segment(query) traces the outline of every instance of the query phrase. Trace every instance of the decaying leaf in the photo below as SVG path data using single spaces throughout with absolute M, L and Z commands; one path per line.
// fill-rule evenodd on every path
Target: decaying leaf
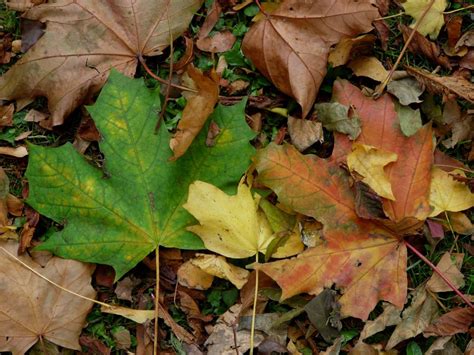
M 322 142 L 324 139 L 322 127 L 321 122 L 307 120 L 305 119 L 300 119 L 290 116 L 288 118 L 288 129 L 291 139 L 293 145 L 298 148 L 298 150 L 302 151 L 306 149 L 312 145 L 317 142 Z
M 178 124 L 176 132 L 170 142 L 170 147 L 174 153 L 172 160 L 176 160 L 184 154 L 191 144 L 195 137 L 199 134 L 207 119 L 212 113 L 217 102 L 219 93 L 218 78 L 215 72 L 211 72 L 210 77 L 203 75 L 200 70 L 190 65 L 187 69 L 187 73 L 197 89 L 199 93 L 195 94 L 191 93 L 187 98 L 187 103 L 182 114 L 182 117 Z
M 2 290 L 0 294 L 0 351 L 10 351 L 16 354 L 23 354 L 40 339 L 45 339 L 63 347 L 81 350 L 78 340 L 85 322 L 86 316 L 92 307 L 93 303 L 61 290 L 38 276 L 3 251 L 15 255 L 19 245 L 15 242 L 0 242 L 0 256 L 2 260 L 0 264 L 0 283 Z M 89 298 L 95 298 L 95 292 L 91 285 L 91 277 L 94 267 L 74 260 L 67 260 L 55 257 L 49 260 L 45 267 L 40 266 L 26 254 L 17 258 L 50 280 L 69 290 Z
M 455 180 L 451 174 L 436 167 L 432 171 L 429 203 L 433 209 L 429 217 L 433 217 L 445 211 L 456 212 L 462 211 L 471 208 L 474 204 L 474 195 L 470 190 L 468 186 L 461 182 Z
M 274 279 L 282 289 L 282 300 L 303 292 L 317 294 L 334 283 L 343 289 L 343 295 L 340 299 L 341 313 L 345 316 L 351 315 L 365 320 L 378 301 L 383 298 L 401 308 L 404 303 L 406 295 L 406 249 L 397 237 L 390 232 L 358 217 L 355 212 L 354 199 L 346 173 L 332 163 L 311 155 L 303 156 L 292 146 L 277 146 L 272 144 L 257 154 L 256 163 L 260 181 L 271 188 L 278 196 L 280 201 L 298 212 L 315 218 L 324 225 L 323 231 L 325 243 L 302 253 L 296 258 L 260 265 L 260 269 Z
M 392 192 L 392 191 L 390 182 L 384 170 L 385 166 L 397 160 L 397 154 L 381 150 L 371 146 L 355 143 L 352 147 L 352 152 L 347 157 L 347 163 L 350 170 L 358 173 L 363 176 L 363 181 L 368 185 L 380 196 L 392 200 L 396 200 Z
M 340 66 L 345 64 L 352 59 L 362 55 L 367 55 L 372 52 L 376 36 L 372 34 L 366 34 L 353 38 L 344 38 L 337 44 L 335 48 L 330 51 L 328 58 L 328 62 L 334 67 Z
M 424 285 L 420 286 L 411 293 L 412 299 L 410 306 L 405 309 L 402 314 L 402 321 L 397 325 L 388 342 L 386 348 L 391 349 L 403 340 L 411 338 L 423 332 L 427 327 L 438 315 L 438 307 L 436 302 L 425 289 Z
M 196 257 L 190 260 L 191 263 L 207 273 L 217 277 L 229 280 L 233 284 L 239 289 L 243 287 L 248 280 L 249 275 L 249 271 L 238 267 L 227 262 L 225 258 L 221 256 L 217 255 L 200 254 L 196 254 Z
M 248 166 L 254 150 L 247 141 L 255 136 L 245 122 L 244 111 L 245 102 L 226 107 L 218 106 L 211 117 L 222 129 L 212 149 L 206 146 L 206 128 L 199 134 L 185 155 L 176 161 L 170 162 L 169 135 L 163 124 L 155 136 L 156 113 L 160 108 L 158 90 L 148 90 L 143 81 L 128 78 L 117 72 L 112 72 L 108 84 L 102 91 L 95 105 L 88 108 L 102 136 L 99 146 L 105 157 L 105 172 L 95 168 L 68 144 L 58 148 L 31 147 L 32 152 L 26 174 L 29 181 L 29 204 L 41 213 L 60 223 L 67 222 L 64 229 L 54 234 L 39 247 L 64 257 L 110 265 L 114 267 L 117 280 L 158 246 L 177 247 L 185 249 L 200 249 L 203 245 L 199 238 L 185 229 L 194 219 L 181 206 L 187 197 L 189 183 L 198 179 L 211 182 L 229 192 L 235 191 L 234 185 Z
M 474 103 L 474 85 L 463 77 L 459 76 L 441 76 L 434 74 L 422 69 L 406 66 L 406 69 L 409 74 L 413 76 L 421 83 L 425 86 L 428 91 L 437 94 L 444 95 L 449 98 L 457 96 L 470 102 L 470 103 Z
M 349 107 L 336 102 L 330 103 L 319 103 L 315 105 L 315 110 L 318 114 L 318 118 L 322 123 L 325 128 L 331 131 L 335 131 L 346 134 L 353 140 L 357 138 L 361 132 L 360 125 L 360 121 L 357 115 L 349 116 Z
M 182 206 L 199 221 L 200 224 L 186 228 L 200 236 L 206 248 L 230 258 L 244 258 L 252 256 L 259 252 L 265 253 L 267 247 L 273 238 L 272 230 L 264 214 L 258 211 L 258 197 L 254 199 L 249 188 L 242 179 L 239 185 L 236 195 L 230 196 L 213 185 L 200 181 L 196 181 L 189 186 L 188 201 Z M 205 205 L 205 210 L 201 207 Z
M 81 0 L 59 0 L 54 2 L 33 7 L 25 13 L 24 18 L 46 22 L 46 31 L 38 41 L 0 80 L 0 99 L 19 100 L 20 107 L 39 96 L 47 97 L 53 125 L 59 125 L 77 107 L 92 97 L 104 84 L 112 67 L 129 76 L 134 76 L 139 58 L 158 55 L 170 44 L 170 38 L 176 39 L 187 27 L 192 17 L 201 4 L 201 0 L 157 1 L 138 0 L 134 2 Z
M 456 253 L 458 254 L 453 254 L 446 252 L 441 258 L 437 265 L 438 269 L 442 272 L 445 277 L 449 279 L 454 286 L 459 289 L 463 287 L 465 283 L 464 280 L 464 276 L 460 270 L 462 265 L 464 254 Z M 449 292 L 453 290 L 437 273 L 433 273 L 433 274 L 426 284 L 427 289 L 433 292 Z
M 401 311 L 391 304 L 387 303 L 383 303 L 384 312 L 374 320 L 368 320 L 360 334 L 359 341 L 361 341 L 379 332 L 384 330 L 388 326 L 398 325 L 402 320 L 400 316 Z
M 413 136 L 415 134 L 422 128 L 422 120 L 419 108 L 415 110 L 408 106 L 403 106 L 396 103 L 395 108 L 397 113 L 401 131 L 407 137 Z
M 431 7 L 426 14 L 418 28 L 418 31 L 425 36 L 429 35 L 431 39 L 436 39 L 444 23 L 444 19 L 443 12 L 447 5 L 446 0 L 435 0 Z M 411 26 L 413 27 L 415 22 L 420 19 L 425 10 L 429 5 L 431 1 L 429 0 L 408 0 L 402 4 L 407 14 L 413 17 L 415 21 Z
M 470 307 L 465 308 L 460 308 L 454 309 L 437 319 L 424 330 L 423 334 L 426 336 L 449 336 L 460 333 L 464 333 L 468 332 L 469 328 L 474 321 L 474 309 Z
M 379 15 L 377 9 L 371 5 L 370 1 L 365 0 L 356 2 L 347 0 L 341 1 L 322 0 L 306 2 L 295 0 L 289 0 L 282 3 L 279 8 L 254 25 L 246 35 L 242 46 L 244 53 L 263 74 L 272 81 L 279 90 L 292 97 L 301 105 L 304 117 L 309 113 L 316 97 L 319 87 L 326 72 L 327 58 L 330 46 L 338 42 L 342 39 L 372 30 L 371 22 Z
M 401 105 L 407 106 L 413 103 L 418 103 L 423 102 L 418 98 L 423 92 L 424 90 L 421 84 L 416 81 L 416 79 L 409 77 L 398 80 L 394 80 L 389 83 L 387 87 L 387 91 L 395 96 L 399 99 Z

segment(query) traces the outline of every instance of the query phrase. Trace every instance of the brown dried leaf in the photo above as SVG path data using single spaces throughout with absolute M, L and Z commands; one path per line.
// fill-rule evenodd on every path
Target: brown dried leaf
M 299 151 L 303 151 L 312 145 L 317 142 L 322 142 L 324 139 L 322 126 L 321 122 L 295 118 L 296 117 L 288 116 L 288 130 L 293 144 Z
M 435 94 L 446 95 L 448 99 L 457 96 L 470 102 L 470 103 L 474 103 L 474 84 L 462 77 L 456 76 L 446 76 L 444 77 L 433 74 L 425 70 L 412 67 L 406 65 L 406 69 L 409 74 L 415 77 L 418 81 L 426 86 L 427 90 Z
M 354 36 L 372 29 L 371 22 L 379 15 L 377 9 L 369 1 L 365 0 L 356 2 L 347 0 L 334 2 L 330 0 L 307 1 L 289 0 L 282 3 L 279 8 L 254 25 L 246 35 L 242 46 L 244 53 L 262 73 L 274 83 L 279 90 L 292 97 L 301 105 L 303 116 L 307 115 L 311 109 L 326 71 L 328 53 L 330 46 L 338 42 L 343 38 Z
M 464 275 L 460 271 L 464 255 L 465 254 L 451 254 L 447 251 L 441 258 L 437 266 L 446 278 L 448 278 L 455 287 L 460 288 L 464 286 Z M 430 291 L 435 292 L 448 292 L 453 291 L 446 283 L 438 274 L 434 273 L 429 280 L 426 286 Z
M 188 66 L 187 73 L 197 87 L 198 93 L 190 95 L 182 115 L 180 122 L 178 123 L 177 130 L 170 142 L 170 147 L 173 151 L 174 155 L 170 160 L 175 160 L 184 154 L 196 136 L 200 131 L 209 116 L 213 112 L 214 107 L 218 100 L 219 90 L 217 76 L 213 71 L 209 77 L 205 76 L 201 71 L 192 66 Z
M 10 105 L 2 106 L 0 108 L 0 129 L 7 126 L 12 126 L 13 124 L 12 120 L 15 109 L 13 104 L 8 104 Z
M 0 147 L 0 154 L 2 155 L 6 155 L 11 156 L 17 158 L 22 158 L 28 155 L 28 152 L 25 146 L 19 146 L 15 148 L 11 147 L 7 147 L 3 146 L 4 147 Z
M 48 106 L 52 116 L 52 125 L 58 125 L 77 107 L 92 97 L 104 84 L 112 67 L 129 76 L 134 76 L 139 58 L 159 55 L 169 44 L 171 38 L 175 39 L 187 28 L 190 20 L 201 4 L 201 0 L 151 1 L 144 0 L 128 1 L 60 0 L 54 2 L 33 7 L 24 14 L 25 18 L 46 23 L 46 31 L 38 41 L 0 80 L 1 99 L 20 100 L 23 105 L 38 96 L 48 97 Z
M 207 37 L 198 39 L 196 42 L 197 47 L 201 50 L 207 52 L 216 53 L 225 52 L 231 49 L 235 42 L 236 38 L 230 31 L 227 30 L 217 33 L 212 36 Z
M 357 76 L 362 76 L 370 78 L 376 81 L 382 82 L 388 76 L 388 72 L 377 58 L 373 57 L 360 57 L 351 61 L 348 65 L 352 70 Z
M 37 5 L 41 4 L 45 2 L 45 0 L 10 0 L 5 2 L 8 8 L 12 10 L 17 11 L 23 12 L 36 5 Z
M 431 336 L 449 336 L 460 333 L 464 333 L 468 332 L 469 328 L 474 321 L 474 309 L 470 307 L 466 308 L 458 308 L 451 311 L 443 315 L 427 327 L 423 333 L 426 337 Z
M 361 55 L 366 55 L 370 54 L 373 50 L 374 44 L 376 37 L 372 34 L 367 34 L 352 38 L 344 38 L 337 44 L 335 48 L 330 51 L 328 58 L 328 62 L 334 67 L 346 64 L 350 60 L 356 58 Z
M 434 63 L 436 63 L 448 69 L 451 69 L 451 64 L 450 66 L 449 60 L 441 51 L 439 47 L 436 43 L 429 40 L 424 36 L 417 31 L 408 46 L 408 48 L 412 53 L 420 55 L 430 60 Z M 409 27 L 402 24 L 400 24 L 399 27 L 403 35 L 405 43 L 413 30 Z
M 40 339 L 46 339 L 58 345 L 77 350 L 81 349 L 78 340 L 87 314 L 93 306 L 91 302 L 65 292 L 45 281 L 23 266 L 2 250 L 0 250 L 2 260 L 1 264 L 0 281 L 2 288 L 0 295 L 0 351 L 11 351 L 17 354 L 21 354 L 25 352 Z M 49 279 L 72 291 L 90 298 L 95 298 L 95 292 L 91 285 L 91 276 L 94 266 L 76 261 L 53 257 L 44 268 L 35 263 L 26 253 L 25 255 L 17 257 L 22 261 Z M 15 256 L 19 245 L 14 242 L 1 242 L 0 246 Z
M 201 290 L 205 290 L 211 287 L 214 278 L 215 277 L 203 271 L 198 267 L 192 264 L 190 260 L 181 265 L 177 272 L 178 280 L 179 284 L 186 287 Z

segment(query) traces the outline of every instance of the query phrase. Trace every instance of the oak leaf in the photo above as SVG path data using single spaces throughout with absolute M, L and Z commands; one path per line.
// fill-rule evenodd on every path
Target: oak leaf
M 28 203 L 41 213 L 58 222 L 65 224 L 65 228 L 53 235 L 39 247 L 64 257 L 110 265 L 114 267 L 117 280 L 158 246 L 177 247 L 184 249 L 202 249 L 202 241 L 195 235 L 186 231 L 186 226 L 195 220 L 181 206 L 187 197 L 189 183 L 198 179 L 211 182 L 230 193 L 235 189 L 234 185 L 248 166 L 254 150 L 249 142 L 255 135 L 246 124 L 244 115 L 245 101 L 233 106 L 217 106 L 211 118 L 221 128 L 213 147 L 206 147 L 206 129 L 195 139 L 185 155 L 176 161 L 168 161 L 172 154 L 169 148 L 169 134 L 163 124 L 155 136 L 154 129 L 160 105 L 158 90 L 148 90 L 143 81 L 128 78 L 113 70 L 95 105 L 88 108 L 102 137 L 99 146 L 105 157 L 103 170 L 95 168 L 68 144 L 57 148 L 31 146 L 31 155 L 26 175 L 29 181 L 30 192 Z
M 1 251 L 0 276 L 1 291 L 0 296 L 0 351 L 10 351 L 16 354 L 23 354 L 39 340 L 45 339 L 58 345 L 72 349 L 81 350 L 78 339 L 84 325 L 86 316 L 92 307 L 93 303 L 66 292 L 52 285 L 29 270 L 14 259 L 11 255 L 15 256 L 19 245 L 15 242 L 0 242 Z M 70 260 L 54 257 L 43 267 L 36 263 L 27 253 L 17 258 L 37 272 L 63 287 L 86 297 L 95 298 L 95 292 L 91 285 L 91 276 L 94 269 L 92 265 Z M 6 254 L 5 249 L 10 255 Z
M 342 288 L 343 295 L 340 299 L 342 315 L 366 319 L 379 300 L 386 300 L 401 308 L 405 302 L 407 282 L 406 271 L 406 248 L 399 238 L 390 231 L 371 222 L 360 218 L 356 215 L 354 197 L 349 184 L 349 178 L 343 169 L 330 161 L 323 160 L 311 155 L 304 156 L 291 146 L 277 146 L 272 144 L 257 154 L 256 165 L 259 175 L 259 181 L 270 187 L 278 196 L 280 201 L 297 212 L 313 217 L 323 224 L 324 244 L 309 249 L 293 259 L 274 262 L 258 267 L 276 281 L 282 289 L 282 298 L 286 299 L 296 294 L 306 292 L 317 295 L 326 287 L 330 287 L 334 284 Z
M 198 220 L 200 224 L 186 228 L 200 236 L 206 248 L 230 258 L 244 258 L 253 256 L 259 252 L 265 253 L 267 247 L 273 238 L 272 230 L 263 212 L 258 211 L 258 198 L 254 199 L 249 187 L 241 180 L 236 195 L 230 196 L 213 185 L 200 181 L 196 181 L 189 186 L 188 201 L 182 206 Z M 205 205 L 205 210 L 201 207 Z
M 303 117 L 307 115 L 311 109 L 326 71 L 327 59 L 330 47 L 344 38 L 348 38 L 372 30 L 371 22 L 379 16 L 377 9 L 371 5 L 370 1 L 366 0 L 356 2 L 347 0 L 335 2 L 331 0 L 305 1 L 293 0 L 286 0 L 274 11 L 253 25 L 245 37 L 242 46 L 244 54 L 248 57 L 262 74 L 272 81 L 275 86 L 284 93 L 296 99 L 302 108 Z
M 84 0 L 59 0 L 54 2 L 33 7 L 24 14 L 25 18 L 46 23 L 46 31 L 38 41 L 0 80 L 0 99 L 17 100 L 20 107 L 40 96 L 47 97 L 53 125 L 59 125 L 76 108 L 94 95 L 104 84 L 112 67 L 129 76 L 134 76 L 138 62 L 141 57 L 160 55 L 170 42 L 170 38 L 176 39 L 187 27 L 193 15 L 201 4 L 201 0 L 182 0 L 172 1 L 166 0 L 150 1 L 146 0 L 124 1 L 116 0 L 106 1 Z

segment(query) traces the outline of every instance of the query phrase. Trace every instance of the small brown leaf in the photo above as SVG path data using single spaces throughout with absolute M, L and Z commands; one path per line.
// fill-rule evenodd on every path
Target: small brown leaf
M 226 31 L 219 32 L 215 34 L 211 37 L 207 37 L 197 40 L 196 44 L 199 49 L 206 52 L 216 53 L 225 52 L 231 49 L 235 42 L 236 38 L 230 31 L 226 30 Z
M 5 155 L 11 156 L 17 158 L 22 158 L 28 155 L 28 152 L 25 146 L 19 146 L 15 148 L 11 147 L 0 147 L 0 154 Z
M 295 118 L 296 117 L 288 116 L 288 130 L 293 144 L 299 151 L 303 151 L 312 145 L 317 142 L 322 142 L 324 139 L 322 126 L 321 122 Z
M 427 327 L 423 333 L 426 337 L 431 336 L 449 336 L 460 333 L 467 333 L 474 320 L 474 309 L 469 307 L 467 308 L 458 308 L 453 310 L 443 315 Z
M 448 278 L 455 287 L 460 288 L 464 286 L 464 275 L 460 271 L 464 255 L 465 254 L 451 254 L 446 252 L 441 258 L 437 266 L 439 270 L 443 273 L 446 278 Z M 433 292 L 448 292 L 452 291 L 451 287 L 448 285 L 446 283 L 438 274 L 434 273 L 429 280 L 426 287 Z
M 366 57 L 362 56 L 351 61 L 347 66 L 353 71 L 355 75 L 367 77 L 377 81 L 381 82 L 388 76 L 388 72 L 377 58 L 373 57 Z
M 189 65 L 187 73 L 197 87 L 199 93 L 190 95 L 182 115 L 182 117 L 177 127 L 177 131 L 170 141 L 170 148 L 174 151 L 174 156 L 169 160 L 175 160 L 184 154 L 196 136 L 204 125 L 208 117 L 213 111 L 218 99 L 219 91 L 217 74 L 211 73 L 210 77 L 203 75 L 201 71 Z
M 13 124 L 12 120 L 13 118 L 14 111 L 15 109 L 13 104 L 8 104 L 10 105 L 2 106 L 0 108 L 0 129 L 7 126 L 12 126 Z

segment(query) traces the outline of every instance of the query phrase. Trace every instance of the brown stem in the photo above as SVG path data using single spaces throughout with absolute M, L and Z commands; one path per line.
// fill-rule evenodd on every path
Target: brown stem
M 381 96 L 385 88 L 390 81 L 402 58 L 414 36 L 418 28 L 426 15 L 431 8 L 435 1 L 436 0 L 431 0 L 429 4 L 428 4 L 418 20 L 417 21 L 404 46 L 395 63 L 392 67 L 389 73 L 383 82 L 377 87 L 372 96 L 376 99 Z
M 154 133 L 157 134 L 161 125 L 162 120 L 163 121 L 169 98 L 170 94 L 170 86 L 172 78 L 173 72 L 174 57 L 173 59 L 174 50 L 173 39 L 170 30 L 170 63 L 168 79 L 168 84 L 166 88 L 166 92 L 163 104 L 158 120 L 156 124 Z
M 405 245 L 415 254 L 429 266 L 436 273 L 440 276 L 443 280 L 469 307 L 474 308 L 473 304 L 470 301 L 463 293 L 459 291 L 443 273 L 439 268 L 432 263 L 412 245 L 406 241 L 404 241 Z
M 268 17 L 268 15 L 261 4 L 259 0 L 255 0 L 255 2 L 260 11 L 264 16 Z
M 155 309 L 154 326 L 154 349 L 153 354 L 159 354 L 158 334 L 159 334 L 158 330 L 159 322 L 158 323 L 159 315 L 159 296 L 160 288 L 159 265 L 159 247 L 157 247 L 155 251 L 155 261 L 156 269 L 155 274 L 156 278 L 155 295 L 155 300 L 154 305 Z

